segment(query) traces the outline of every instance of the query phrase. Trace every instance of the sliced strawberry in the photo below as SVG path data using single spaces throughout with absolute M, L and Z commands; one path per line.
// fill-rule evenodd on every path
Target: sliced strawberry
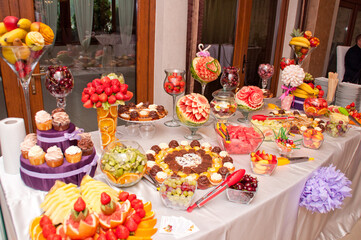
M 98 108 L 102 106 L 102 102 L 98 101 L 95 105 L 96 108 Z
M 56 234 L 56 228 L 51 224 L 47 224 L 45 225 L 44 225 L 42 229 L 42 233 L 45 238 L 49 238 L 47 237 L 52 234 Z
M 124 101 L 128 101 L 133 97 L 133 93 L 129 91 L 128 90 L 124 98 Z
M 93 106 L 93 104 L 91 100 L 90 99 L 86 101 L 83 105 L 83 107 L 88 108 L 92 108 Z

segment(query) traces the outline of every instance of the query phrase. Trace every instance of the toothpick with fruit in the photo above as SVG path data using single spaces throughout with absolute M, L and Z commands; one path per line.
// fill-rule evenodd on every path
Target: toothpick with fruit
M 298 29 L 294 29 L 291 34 L 292 38 L 289 44 L 293 49 L 295 54 L 297 64 L 302 65 L 303 62 L 306 57 L 318 46 L 320 42 L 318 38 L 312 36 L 312 32 L 311 31 L 307 31 L 303 32 Z

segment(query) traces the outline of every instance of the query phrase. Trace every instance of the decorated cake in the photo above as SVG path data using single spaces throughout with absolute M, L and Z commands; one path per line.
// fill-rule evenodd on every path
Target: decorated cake
M 189 178 L 191 180 L 197 180 L 198 188 L 205 189 L 211 186 L 215 182 L 219 182 L 219 177 L 220 175 L 223 180 L 227 174 L 234 171 L 233 160 L 226 151 L 222 151 L 219 146 L 212 147 L 209 143 L 205 142 L 201 144 L 198 140 L 194 140 L 190 143 L 187 141 L 183 141 L 179 143 L 175 140 L 173 140 L 168 143 L 162 143 L 153 146 L 146 152 L 147 160 L 147 168 L 148 174 L 152 175 L 158 182 L 163 182 L 166 177 L 173 176 L 177 176 Z M 216 172 L 219 175 L 215 175 Z
M 21 177 L 25 184 L 30 187 L 35 189 L 47 191 L 53 186 L 56 180 L 60 180 L 66 183 L 71 183 L 79 185 L 83 176 L 87 174 L 93 176 L 95 172 L 97 164 L 97 157 L 94 145 L 89 134 L 83 133 L 83 129 L 77 129 L 73 123 L 71 123 L 69 117 L 63 109 L 58 108 L 53 111 L 51 115 L 43 110 L 36 113 L 35 118 L 37 129 L 36 133 L 28 134 L 20 146 L 22 153 L 20 157 L 20 171 Z

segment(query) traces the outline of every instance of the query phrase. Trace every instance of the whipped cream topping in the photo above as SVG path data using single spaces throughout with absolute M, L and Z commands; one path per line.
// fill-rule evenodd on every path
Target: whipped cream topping
M 151 150 L 147 150 L 146 153 L 147 154 L 152 154 L 154 157 L 156 155 L 155 151 Z
M 28 133 L 24 139 L 24 141 L 31 141 L 36 143 L 37 141 L 37 135 L 34 133 L 30 133 L 29 135 Z
M 305 126 L 301 126 L 300 131 L 302 131 L 302 132 L 307 130 L 307 127 Z
M 221 151 L 219 154 L 220 157 L 225 157 L 229 154 L 225 151 Z
M 53 115 L 53 123 L 58 124 L 66 124 L 70 123 L 69 115 L 67 113 L 63 112 L 58 112 Z
M 155 164 L 156 166 L 156 162 L 154 161 L 147 161 L 146 165 L 147 163 L 147 168 L 152 168 Z
M 192 153 L 188 153 L 181 156 L 179 156 L 175 157 L 176 162 L 183 167 L 195 167 L 199 165 L 202 161 L 202 159 L 199 155 Z
M 162 179 L 163 179 L 167 178 L 167 174 L 165 172 L 161 171 L 159 171 L 156 175 L 157 178 Z
M 28 155 L 29 157 L 33 157 L 41 155 L 44 153 L 43 149 L 39 146 L 37 145 L 35 145 L 29 149 Z
M 222 165 L 225 167 L 229 169 L 230 170 L 232 170 L 234 167 L 233 163 L 229 162 L 226 162 Z
M 318 127 L 313 128 L 317 131 L 322 132 L 322 129 L 319 127 Z
M 152 104 L 147 107 L 152 110 L 157 110 L 157 105 L 156 104 Z
M 143 106 L 143 102 L 141 102 L 137 104 L 136 107 L 139 108 Z
M 180 145 L 184 146 L 188 146 L 189 144 L 189 142 L 185 140 L 184 140 L 180 142 Z
M 210 181 L 214 181 L 217 182 L 222 180 L 222 176 L 218 173 L 213 173 L 210 178 L 212 180 Z
M 35 118 L 36 122 L 43 123 L 48 121 L 52 119 L 50 114 L 43 110 L 39 111 L 38 111 L 35 116 Z
M 47 149 L 47 153 L 45 155 L 46 160 L 49 161 L 54 161 L 60 159 L 58 158 L 63 158 L 63 154 L 60 148 L 56 146 L 53 146 Z
M 169 147 L 167 143 L 161 143 L 158 145 L 161 149 L 165 149 L 169 148 Z
M 30 149 L 31 148 L 36 145 L 36 141 L 34 142 L 35 141 L 25 139 L 20 145 L 20 150 L 23 151 L 29 151 Z
M 67 148 L 65 152 L 66 154 L 70 155 L 74 155 L 81 152 L 81 149 L 79 147 L 75 146 L 71 146 Z
M 207 149 L 211 148 L 211 144 L 210 144 L 207 142 L 203 142 L 201 145 L 201 147 L 205 148 L 206 149 Z

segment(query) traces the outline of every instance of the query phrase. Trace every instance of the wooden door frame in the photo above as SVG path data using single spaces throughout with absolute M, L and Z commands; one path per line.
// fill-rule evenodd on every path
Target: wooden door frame
M 155 16 L 156 0 L 137 0 L 137 47 L 136 66 L 140 66 L 136 68 L 136 92 L 135 94 L 137 102 L 144 101 L 153 102 L 154 76 L 154 52 L 155 30 Z M 7 109 L 8 117 L 18 117 L 27 119 L 24 99 L 21 86 L 18 84 L 16 76 L 13 72 L 2 59 L 0 63 L 5 99 Z M 10 15 L 27 18 L 34 22 L 35 19 L 34 0 L 0 0 L 0 19 Z M 36 95 L 30 93 L 30 97 L 32 116 L 38 111 L 44 108 L 41 81 L 40 77 L 35 77 Z M 37 66 L 33 73 L 39 73 L 39 66 Z M 35 130 L 34 118 L 32 117 L 34 129 Z M 25 120 L 26 127 L 28 130 L 27 122 Z

